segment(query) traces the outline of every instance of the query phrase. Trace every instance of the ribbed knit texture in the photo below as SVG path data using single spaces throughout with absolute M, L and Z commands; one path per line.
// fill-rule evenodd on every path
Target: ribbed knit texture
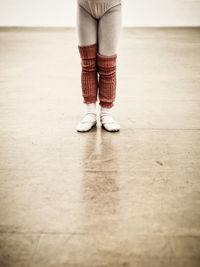
M 100 102 L 99 103 L 102 107 L 109 108 L 113 107 L 114 105 L 113 103 L 115 99 L 116 95 L 116 66 L 117 54 L 116 54 L 112 56 L 104 56 L 98 53 L 97 54 L 97 70 L 99 74 L 99 98 Z
M 81 84 L 82 90 L 83 102 L 87 104 L 96 102 L 97 100 L 98 86 L 98 82 L 97 65 L 96 67 L 97 61 L 97 44 L 91 44 L 93 45 L 83 46 L 78 45 L 79 53 L 80 53 L 82 70 L 81 71 Z

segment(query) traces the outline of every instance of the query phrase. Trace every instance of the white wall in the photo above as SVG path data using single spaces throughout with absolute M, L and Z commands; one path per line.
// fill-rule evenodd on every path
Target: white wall
M 123 8 L 123 26 L 200 26 L 200 0 L 122 0 Z M 0 26 L 75 26 L 76 22 L 76 0 L 0 0 Z

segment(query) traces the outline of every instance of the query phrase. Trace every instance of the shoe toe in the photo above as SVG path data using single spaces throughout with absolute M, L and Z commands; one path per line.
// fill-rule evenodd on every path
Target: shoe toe
M 105 129 L 111 132 L 115 132 L 120 130 L 120 125 L 116 123 L 104 123 L 103 126 Z

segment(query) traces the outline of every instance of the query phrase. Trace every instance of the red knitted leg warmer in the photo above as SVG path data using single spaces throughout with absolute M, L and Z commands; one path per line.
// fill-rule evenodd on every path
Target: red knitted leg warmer
M 97 70 L 99 74 L 99 98 L 100 102 L 99 103 L 102 107 L 109 108 L 110 108 L 114 106 L 113 102 L 114 102 L 116 95 L 116 64 L 117 54 L 116 54 L 112 56 L 104 56 L 98 53 L 97 54 Z
M 78 49 L 80 54 L 81 60 L 81 64 L 82 68 L 81 73 L 81 82 L 83 101 L 85 103 L 93 103 L 97 101 L 98 82 L 98 78 L 96 65 L 97 49 L 97 44 L 91 44 L 93 45 L 81 46 L 79 44 Z

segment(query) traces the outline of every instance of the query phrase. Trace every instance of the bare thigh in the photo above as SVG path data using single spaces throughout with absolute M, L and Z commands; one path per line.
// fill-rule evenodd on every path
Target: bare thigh
M 98 39 L 97 33 L 98 23 L 96 19 L 88 12 L 81 6 L 78 3 L 77 5 L 77 30 L 78 44 L 83 46 L 86 45 L 90 45 L 96 43 L 97 43 L 97 37 Z
M 121 10 L 122 6 L 121 4 L 115 6 L 110 9 L 100 18 L 98 26 L 98 46 L 99 44 L 98 50 L 101 55 L 107 56 L 111 56 L 117 53 L 118 51 L 119 38 L 120 38 L 122 22 L 122 14 Z

